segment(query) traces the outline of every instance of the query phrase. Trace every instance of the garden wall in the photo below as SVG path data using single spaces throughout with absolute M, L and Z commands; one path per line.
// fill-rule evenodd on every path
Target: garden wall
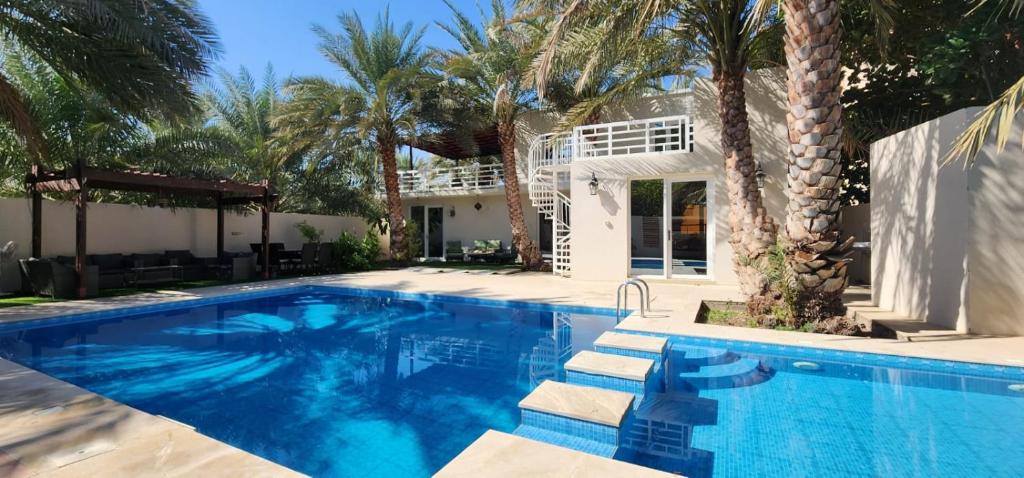
M 881 307 L 935 324 L 973 333 L 1023 335 L 1024 331 L 1024 191 L 1024 154 L 1021 143 L 1024 115 L 1019 115 L 1005 150 L 998 154 L 991 138 L 971 167 L 965 168 L 962 161 L 941 167 L 942 160 L 959 133 L 970 123 L 980 108 L 967 108 L 925 123 L 874 143 L 871 156 L 871 191 L 872 271 L 873 301 Z
M 88 209 L 88 233 L 87 244 L 89 253 L 143 253 L 179 249 L 188 249 L 198 256 L 207 257 L 216 255 L 216 211 L 212 209 L 147 207 L 105 203 L 90 203 Z M 304 221 L 324 231 L 324 240 L 334 240 L 343 230 L 362 237 L 369 228 L 364 219 L 357 217 L 332 216 L 286 213 L 272 213 L 270 220 L 270 242 L 284 242 L 287 249 L 299 249 L 304 240 L 294 225 Z M 43 232 L 42 255 L 48 257 L 59 255 L 74 255 L 75 227 L 73 203 L 68 202 L 43 201 Z M 0 245 L 14 240 L 19 246 L 16 258 L 28 257 L 31 253 L 31 201 L 26 198 L 1 198 L 0 203 Z M 225 250 L 229 252 L 250 251 L 250 243 L 260 242 L 261 218 L 259 213 L 242 214 L 225 211 L 225 227 L 224 232 Z M 4 272 L 0 290 L 9 290 L 16 286 L 17 276 L 14 262 L 4 263 Z M 387 237 L 381 236 L 382 247 L 387 248 Z

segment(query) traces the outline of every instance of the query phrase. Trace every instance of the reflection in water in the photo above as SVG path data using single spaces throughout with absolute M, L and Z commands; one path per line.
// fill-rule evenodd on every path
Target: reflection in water
M 3 356 L 152 413 L 164 415 L 197 427 L 198 431 L 314 476 L 426 476 L 437 470 L 488 428 L 511 432 L 519 422 L 517 402 L 543 379 L 555 379 L 575 347 L 590 348 L 593 338 L 614 325 L 614 317 L 494 307 L 444 302 L 425 302 L 319 293 L 302 293 L 90 322 L 24 330 L 0 329 L 0 352 Z

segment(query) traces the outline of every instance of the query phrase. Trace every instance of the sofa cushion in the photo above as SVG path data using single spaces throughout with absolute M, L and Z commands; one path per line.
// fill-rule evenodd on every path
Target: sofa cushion
M 176 264 L 182 266 L 190 265 L 197 262 L 196 259 L 189 250 L 166 250 L 163 256 L 170 262 L 171 260 L 176 261 Z
M 89 264 L 98 266 L 101 273 L 106 271 L 115 270 L 120 270 L 125 268 L 125 256 L 121 254 L 97 254 L 93 255 L 89 255 L 87 261 Z
M 164 261 L 164 258 L 162 254 L 133 254 L 131 257 L 131 263 L 133 267 L 153 267 L 163 265 Z

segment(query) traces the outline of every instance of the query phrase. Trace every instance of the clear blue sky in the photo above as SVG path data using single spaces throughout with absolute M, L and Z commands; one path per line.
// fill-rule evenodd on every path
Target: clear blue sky
M 440 47 L 452 47 L 453 43 L 450 36 L 435 25 L 435 20 L 447 23 L 451 13 L 442 0 L 393 0 L 389 2 L 369 0 L 199 0 L 199 6 L 215 25 L 221 40 L 223 52 L 218 65 L 235 72 L 241 66 L 247 67 L 258 76 L 268 62 L 273 65 L 279 78 L 317 74 L 340 78 L 340 73 L 317 52 L 318 39 L 309 28 L 314 24 L 320 24 L 333 31 L 341 31 L 336 18 L 340 12 L 356 11 L 370 29 L 378 13 L 389 5 L 392 20 L 398 27 L 410 20 L 417 26 L 427 26 L 423 44 Z M 474 19 L 479 19 L 477 4 L 475 0 L 453 0 L 455 5 Z M 491 0 L 482 0 L 481 4 L 489 6 Z

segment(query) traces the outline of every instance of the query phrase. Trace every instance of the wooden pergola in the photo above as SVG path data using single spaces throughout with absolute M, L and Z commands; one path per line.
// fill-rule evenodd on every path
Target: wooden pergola
M 77 165 L 58 171 L 46 171 L 35 165 L 26 179 L 32 202 L 32 256 L 38 258 L 42 256 L 42 192 L 73 193 L 76 215 L 76 252 L 75 267 L 78 277 L 78 296 L 83 299 L 86 294 L 87 218 L 87 206 L 90 190 L 97 189 L 164 194 L 177 194 L 212 197 L 216 203 L 217 233 L 217 258 L 223 257 L 224 249 L 224 206 L 259 204 L 262 215 L 261 239 L 262 245 L 261 263 L 263 279 L 269 278 L 269 222 L 271 205 L 276 198 L 267 183 L 249 184 L 223 179 L 216 180 L 182 177 L 131 170 L 119 171 L 90 167 L 79 161 Z

